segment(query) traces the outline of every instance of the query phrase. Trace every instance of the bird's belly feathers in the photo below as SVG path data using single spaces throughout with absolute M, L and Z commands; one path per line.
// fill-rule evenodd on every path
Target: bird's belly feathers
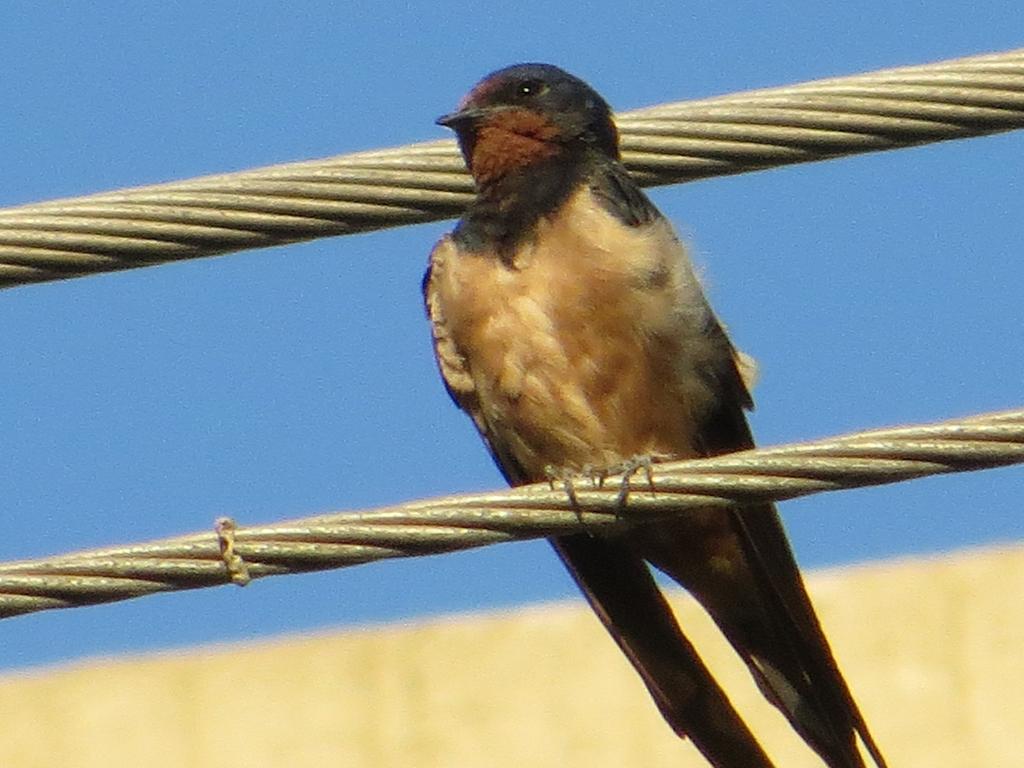
M 481 420 L 492 444 L 497 442 L 531 479 L 542 479 L 547 466 L 575 469 L 609 466 L 638 455 L 694 455 L 696 424 L 715 396 L 705 371 L 726 351 L 713 345 L 705 331 L 710 312 L 683 250 L 665 220 L 643 227 L 626 227 L 583 190 L 555 217 L 540 224 L 536 239 L 520 248 L 510 264 L 491 254 L 460 254 L 446 263 L 437 287 L 449 333 L 465 359 L 476 390 Z

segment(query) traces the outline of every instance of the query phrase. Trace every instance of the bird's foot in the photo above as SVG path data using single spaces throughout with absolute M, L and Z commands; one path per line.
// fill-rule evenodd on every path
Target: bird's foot
M 612 475 L 621 475 L 619 492 L 617 496 L 617 507 L 620 511 L 625 508 L 632 488 L 632 479 L 635 474 L 642 470 L 647 482 L 648 489 L 653 496 L 655 491 L 653 473 L 653 466 L 656 462 L 667 460 L 669 456 L 654 454 L 646 454 L 632 457 L 606 469 L 605 476 Z
M 576 481 L 584 475 L 571 469 L 548 464 L 544 467 L 544 473 L 552 491 L 556 489 L 556 483 L 562 487 L 578 519 L 582 523 L 582 512 L 580 508 L 576 491 Z
M 577 494 L 577 487 L 580 482 L 586 482 L 596 489 L 602 489 L 609 474 L 617 474 L 618 470 L 611 468 L 599 467 L 588 464 L 579 469 L 547 465 L 544 470 L 546 478 L 552 490 L 559 484 L 568 497 L 580 523 L 584 522 Z
M 579 469 L 549 465 L 544 468 L 545 477 L 553 490 L 556 483 L 561 484 L 575 501 L 575 486 L 580 481 L 587 481 L 594 489 L 601 489 L 609 475 L 617 474 L 623 471 L 616 465 L 609 467 L 601 467 L 589 464 L 585 464 Z
M 649 491 L 654 494 L 653 464 L 671 458 L 665 455 L 648 454 L 635 456 L 621 462 L 606 466 L 585 465 L 579 470 L 551 465 L 545 466 L 545 475 L 553 491 L 557 484 L 562 487 L 576 513 L 579 520 L 583 522 L 577 495 L 577 484 L 581 481 L 589 482 L 596 489 L 603 488 L 608 477 L 621 476 L 615 503 L 615 513 L 618 518 L 628 502 L 629 495 L 632 489 L 632 477 L 642 469 L 644 473 Z

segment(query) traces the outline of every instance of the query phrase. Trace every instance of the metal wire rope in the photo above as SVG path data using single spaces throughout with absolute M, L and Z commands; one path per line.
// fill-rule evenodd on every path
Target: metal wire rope
M 0 287 L 65 278 L 456 216 L 473 192 L 453 141 L 439 141 L 406 146 L 33 204 L 0 210 Z M 1024 49 L 660 106 L 619 115 L 625 163 L 644 185 L 661 185 L 821 159 L 1004 131 L 1024 126 Z
M 434 554 L 507 541 L 634 524 L 691 508 L 793 498 L 819 492 L 890 483 L 930 475 L 1024 463 L 1024 409 L 932 424 L 864 432 L 836 438 L 743 452 L 715 458 L 655 465 L 650 481 L 641 475 L 633 478 L 624 505 L 619 497 L 620 483 L 610 478 L 601 489 L 576 484 L 574 506 L 565 490 L 540 484 L 498 492 L 437 498 L 355 513 L 338 513 L 244 528 L 222 518 L 212 532 L 34 560 L 0 564 L 0 618 L 38 611 L 122 600 L 151 593 L 235 583 L 272 575 L 341 567 L 387 558 Z

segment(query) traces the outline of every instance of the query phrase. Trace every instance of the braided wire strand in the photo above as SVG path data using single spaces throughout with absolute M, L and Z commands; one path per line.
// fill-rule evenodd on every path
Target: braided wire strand
M 0 209 L 0 288 L 402 225 L 456 216 L 472 197 L 472 185 L 453 141 L 445 140 L 135 188 Z M 642 185 L 658 185 L 997 132 L 1024 127 L 1024 49 L 659 106 L 619 114 L 624 161 Z
M 115 601 L 158 592 L 239 583 L 266 576 L 349 566 L 381 559 L 442 553 L 502 542 L 623 526 L 683 512 L 694 507 L 725 507 L 739 503 L 784 500 L 815 493 L 896 482 L 931 475 L 1024 463 L 1024 409 L 932 424 L 871 431 L 817 441 L 742 452 L 709 459 L 656 464 L 650 479 L 633 479 L 624 506 L 619 499 L 620 484 L 612 479 L 599 488 L 582 483 L 575 488 L 575 506 L 564 491 L 543 484 L 490 493 L 450 496 L 358 512 L 330 514 L 261 526 L 241 527 L 220 519 L 212 532 L 34 560 L 0 564 L 0 618 L 44 610 Z

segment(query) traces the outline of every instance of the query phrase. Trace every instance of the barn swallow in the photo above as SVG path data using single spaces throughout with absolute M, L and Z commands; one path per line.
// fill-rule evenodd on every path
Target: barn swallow
M 753 447 L 744 411 L 752 407 L 739 356 L 709 305 L 687 255 L 671 227 L 620 162 L 617 132 L 608 103 L 583 81 L 551 65 L 523 64 L 499 70 L 482 80 L 440 124 L 453 129 L 478 193 L 451 234 L 444 236 L 432 251 L 423 289 L 440 372 L 454 403 L 467 412 L 510 485 L 548 481 L 553 469 L 572 477 L 623 466 L 640 457 L 701 458 Z M 720 768 L 759 768 L 773 765 L 679 627 L 653 577 L 650 565 L 671 577 L 697 598 L 747 665 L 761 691 L 830 768 L 864 768 L 857 736 L 879 768 L 886 764 L 842 676 L 816 616 L 774 505 L 760 503 L 728 510 L 688 510 L 669 520 L 637 525 L 613 534 L 582 533 L 552 538 L 552 544 L 604 625 L 634 666 L 666 720 L 679 736 L 690 738 L 711 764 Z

